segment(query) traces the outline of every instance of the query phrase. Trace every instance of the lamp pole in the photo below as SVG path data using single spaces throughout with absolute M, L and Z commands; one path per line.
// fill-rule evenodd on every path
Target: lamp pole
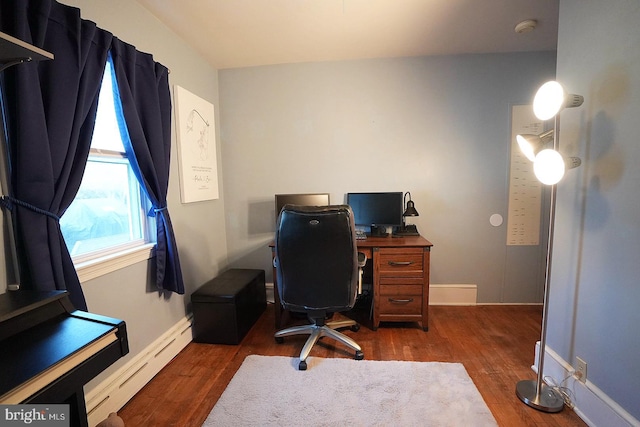
M 541 337 L 537 365 L 537 376 L 536 380 L 523 380 L 518 382 L 516 388 L 516 393 L 518 397 L 522 401 L 529 406 L 544 412 L 552 413 L 561 411 L 564 407 L 564 399 L 554 388 L 550 387 L 544 383 L 543 373 L 544 369 L 544 358 L 546 350 L 546 338 L 548 314 L 550 279 L 552 259 L 555 215 L 557 184 L 552 184 L 550 191 L 550 207 L 548 233 L 545 276 L 544 285 L 544 294 Z M 556 114 L 554 122 L 553 142 L 554 148 L 557 151 L 559 147 L 559 115 Z

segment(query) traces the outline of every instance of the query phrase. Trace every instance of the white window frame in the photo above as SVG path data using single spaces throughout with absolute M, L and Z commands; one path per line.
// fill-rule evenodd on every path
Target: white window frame
M 143 238 L 107 248 L 103 250 L 72 257 L 80 282 L 85 282 L 129 266 L 139 262 L 148 260 L 155 256 L 155 245 L 152 227 L 156 224 L 145 215 L 151 206 L 144 195 L 140 194 L 141 205 L 139 214 L 146 218 L 143 230 Z M 122 152 L 100 149 L 92 149 L 90 151 L 90 156 L 122 160 L 128 162 L 127 158 Z M 138 185 L 137 191 L 143 192 Z
M 80 282 L 82 283 L 99 277 L 143 261 L 149 260 L 155 256 L 156 243 L 147 243 L 137 247 L 124 250 L 80 263 L 74 263 Z

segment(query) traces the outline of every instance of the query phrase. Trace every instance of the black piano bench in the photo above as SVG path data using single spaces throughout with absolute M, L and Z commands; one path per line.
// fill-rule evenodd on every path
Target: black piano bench
M 193 329 L 194 341 L 198 343 L 223 344 L 239 344 L 266 308 L 265 271 L 257 269 L 237 269 L 233 268 L 226 271 L 204 284 L 191 295 L 193 315 Z

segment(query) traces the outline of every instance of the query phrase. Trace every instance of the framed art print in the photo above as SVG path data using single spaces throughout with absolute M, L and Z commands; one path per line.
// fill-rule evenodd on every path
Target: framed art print
M 174 85 L 175 108 L 180 176 L 181 202 L 186 203 L 215 199 L 219 198 L 215 133 L 214 105 L 179 86 Z

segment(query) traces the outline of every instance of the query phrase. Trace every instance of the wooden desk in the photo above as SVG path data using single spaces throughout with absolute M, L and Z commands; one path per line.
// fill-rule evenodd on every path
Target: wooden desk
M 388 322 L 419 322 L 424 331 L 428 330 L 429 283 L 430 257 L 430 250 L 433 244 L 421 236 L 409 237 L 370 237 L 365 240 L 357 240 L 358 251 L 365 253 L 373 268 L 373 329 L 376 331 L 381 321 Z M 273 272 L 275 307 L 275 326 L 277 331 L 282 328 L 286 314 L 281 307 L 277 285 L 277 276 L 275 266 Z M 271 242 L 272 253 L 276 244 Z

